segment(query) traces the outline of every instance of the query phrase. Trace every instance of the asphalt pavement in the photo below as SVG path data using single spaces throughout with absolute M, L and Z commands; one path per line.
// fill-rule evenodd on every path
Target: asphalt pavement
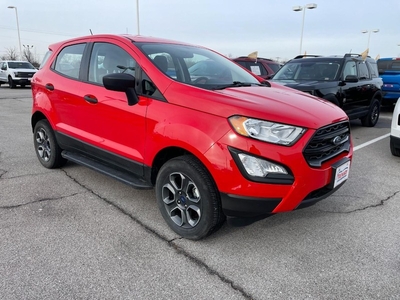
M 328 198 L 308 208 L 272 216 L 245 226 L 228 222 L 216 233 L 202 241 L 192 241 L 180 238 L 167 227 L 158 210 L 153 190 L 136 190 L 113 179 L 71 162 L 61 169 L 51 170 L 43 168 L 35 156 L 30 119 L 32 101 L 30 88 L 8 89 L 6 84 L 0 87 L 0 299 L 283 299 L 400 299 L 400 158 L 391 155 L 387 135 L 390 131 L 391 109 L 384 109 L 375 128 L 363 128 L 358 120 L 351 123 L 354 146 L 359 146 L 355 152 L 349 179 L 340 190 Z M 377 142 L 366 144 L 380 137 Z

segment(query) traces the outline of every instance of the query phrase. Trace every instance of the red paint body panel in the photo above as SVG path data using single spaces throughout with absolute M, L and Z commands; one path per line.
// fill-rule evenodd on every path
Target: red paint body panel
M 319 128 L 348 120 L 346 114 L 338 107 L 328 102 L 289 88 L 274 84 L 270 87 L 264 86 L 255 86 L 210 90 L 177 81 L 160 71 L 143 52 L 131 42 L 176 43 L 171 41 L 133 36 L 98 35 L 85 37 L 51 45 L 52 55 L 32 80 L 33 106 L 33 116 L 39 112 L 47 118 L 55 131 L 107 152 L 112 153 L 149 168 L 154 168 L 155 159 L 160 152 L 171 147 L 181 149 L 196 156 L 205 166 L 214 180 L 220 193 L 245 198 L 273 198 L 282 199 L 272 213 L 294 210 L 313 191 L 326 187 L 331 182 L 332 172 L 332 165 L 345 158 L 351 159 L 353 154 L 352 145 L 349 150 L 323 163 L 321 167 L 310 167 L 304 156 L 303 152 L 313 135 Z M 122 48 L 139 64 L 141 68 L 154 83 L 166 101 L 160 101 L 144 95 L 139 95 L 139 103 L 128 107 L 125 93 L 107 90 L 103 86 L 80 80 L 68 78 L 49 69 L 61 48 L 80 42 L 84 43 L 103 42 L 111 43 Z M 240 115 L 268 121 L 298 126 L 304 128 L 305 132 L 293 146 L 278 145 L 242 136 L 234 131 L 228 121 L 229 116 Z M 281 184 L 250 181 L 243 176 L 232 156 L 229 147 L 278 163 L 286 167 L 292 173 L 294 180 L 292 184 Z M 97 103 L 89 103 L 85 98 L 96 99 Z M 46 88 L 49 83 L 53 86 L 54 90 Z

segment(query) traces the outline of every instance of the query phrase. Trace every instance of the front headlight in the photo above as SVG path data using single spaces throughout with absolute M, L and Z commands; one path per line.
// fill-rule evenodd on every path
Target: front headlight
M 260 140 L 271 143 L 289 146 L 295 143 L 300 136 L 305 132 L 304 128 L 289 125 L 250 118 L 242 116 L 233 116 L 228 119 L 230 123 L 236 132 L 242 135 Z

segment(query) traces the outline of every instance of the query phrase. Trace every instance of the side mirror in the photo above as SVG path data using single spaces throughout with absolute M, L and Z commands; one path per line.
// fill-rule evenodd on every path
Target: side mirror
M 346 76 L 344 81 L 347 82 L 358 82 L 358 77 L 355 75 L 348 75 Z
M 121 92 L 125 92 L 128 101 L 128 105 L 131 106 L 137 104 L 139 100 L 137 94 L 135 90 L 135 77 L 129 74 L 123 73 L 114 73 L 112 74 L 108 74 L 103 77 L 103 84 L 106 89 Z

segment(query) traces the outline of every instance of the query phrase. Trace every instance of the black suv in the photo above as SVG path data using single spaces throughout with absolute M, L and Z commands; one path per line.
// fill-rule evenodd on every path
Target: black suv
M 378 122 L 382 98 L 381 88 L 383 84 L 382 80 L 379 76 L 376 61 L 369 57 L 363 57 L 357 54 L 346 54 L 342 57 L 334 56 L 320 56 L 300 55 L 289 61 L 274 75 L 271 81 L 296 89 L 327 100 L 339 106 L 346 112 L 350 119 L 355 119 L 360 118 L 363 126 L 373 127 Z

